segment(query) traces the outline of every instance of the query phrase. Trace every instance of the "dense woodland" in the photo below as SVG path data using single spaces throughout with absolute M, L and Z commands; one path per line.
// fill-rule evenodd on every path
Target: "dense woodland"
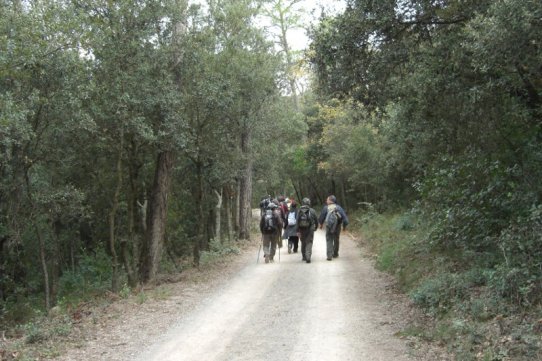
M 320 14 L 320 21 L 310 28 L 311 45 L 304 54 L 291 48 L 287 35 L 292 29 L 305 26 L 294 0 L 208 0 L 203 7 L 180 0 L 143 1 L 71 0 L 4 1 L 0 1 L 0 314 L 5 323 L 25 321 L 33 309 L 48 309 L 96 290 L 117 292 L 152 282 L 183 258 L 198 266 L 203 252 L 251 238 L 251 210 L 265 194 L 283 194 L 299 199 L 308 195 L 317 208 L 331 192 L 360 225 L 378 214 L 402 214 L 404 230 L 416 229 L 416 237 L 396 256 L 428 260 L 408 287 L 415 302 L 438 315 L 450 311 L 455 301 L 470 298 L 474 289 L 488 318 L 520 312 L 536 313 L 542 297 L 542 35 L 542 3 L 538 0 L 348 0 L 346 10 L 336 15 Z

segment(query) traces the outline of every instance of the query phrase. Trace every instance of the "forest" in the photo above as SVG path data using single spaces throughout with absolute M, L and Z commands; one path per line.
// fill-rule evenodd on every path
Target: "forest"
M 309 197 L 318 208 L 329 194 L 335 194 L 376 256 L 378 266 L 397 276 L 403 291 L 435 320 L 434 330 L 411 330 L 419 337 L 448 343 L 461 360 L 501 360 L 540 355 L 542 276 L 542 173 L 542 1 L 532 0 L 347 0 L 345 9 L 334 15 L 321 10 L 318 21 L 309 27 L 295 6 L 300 0 L 210 0 L 198 4 L 183 0 L 0 0 L 0 320 L 4 329 L 96 294 L 137 289 L 137 285 L 157 283 L 161 274 L 181 271 L 180 259 L 198 268 L 205 253 L 232 251 L 232 245 L 260 235 L 251 227 L 251 213 L 265 194 Z M 296 28 L 307 28 L 311 43 L 306 51 L 294 50 L 287 35 Z M 500 342 L 505 335 L 514 339 L 513 345 Z

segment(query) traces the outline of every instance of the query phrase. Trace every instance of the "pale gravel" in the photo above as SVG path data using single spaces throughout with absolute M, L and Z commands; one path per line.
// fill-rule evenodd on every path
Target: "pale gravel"
M 228 262 L 201 271 L 193 270 L 183 273 L 180 282 L 168 285 L 167 298 L 149 300 L 140 305 L 134 299 L 118 301 L 103 312 L 106 317 L 95 317 L 93 322 L 84 322 L 80 327 L 80 340 L 74 339 L 73 345 L 59 360 L 161 360 L 300 360 L 430 361 L 453 359 L 440 348 L 398 335 L 417 313 L 406 297 L 395 292 L 391 277 L 375 270 L 371 258 L 363 256 L 363 251 L 347 233 L 341 236 L 340 257 L 331 261 L 325 260 L 325 236 L 323 230 L 315 233 L 312 263 L 301 262 L 301 254 L 285 254 L 283 248 L 280 263 L 277 256 L 273 264 L 256 263 L 257 245 L 252 244 L 237 257 L 228 257 Z

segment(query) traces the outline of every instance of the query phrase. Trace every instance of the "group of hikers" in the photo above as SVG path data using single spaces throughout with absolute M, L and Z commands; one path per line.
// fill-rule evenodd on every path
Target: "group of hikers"
M 345 229 L 349 222 L 344 209 L 338 205 L 334 194 L 327 197 L 326 202 L 319 216 L 311 206 L 310 198 L 303 198 L 298 209 L 295 199 L 286 199 L 283 195 L 272 199 L 269 195 L 260 202 L 260 230 L 262 234 L 262 241 L 265 263 L 273 262 L 277 246 L 281 248 L 284 240 L 288 240 L 288 254 L 297 253 L 301 241 L 302 262 L 311 263 L 312 250 L 314 233 L 319 225 L 322 230 L 325 224 L 326 234 L 326 254 L 328 262 L 339 256 L 339 241 L 341 229 Z

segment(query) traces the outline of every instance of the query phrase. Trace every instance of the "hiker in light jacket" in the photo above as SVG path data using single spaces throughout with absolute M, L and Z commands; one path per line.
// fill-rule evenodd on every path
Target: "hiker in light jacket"
M 318 222 L 316 211 L 310 207 L 310 199 L 305 197 L 302 201 L 302 205 L 299 210 L 297 215 L 296 228 L 297 226 L 296 232 L 301 242 L 302 260 L 307 263 L 311 263 L 312 249 L 314 236 L 314 232 L 317 228 Z
M 343 208 L 336 204 L 336 197 L 333 195 L 329 195 L 326 200 L 326 206 L 324 206 L 320 214 L 319 219 L 320 228 L 322 229 L 324 224 L 326 225 L 326 236 L 327 260 L 330 261 L 334 258 L 338 257 L 339 253 L 339 240 L 342 226 L 343 231 L 349 223 L 348 218 Z
M 292 200 L 288 214 L 287 212 L 286 222 L 284 226 L 284 230 L 283 239 L 288 239 L 288 253 L 297 253 L 298 249 L 299 237 L 298 239 L 297 232 L 296 221 L 298 212 L 297 207 L 295 200 Z

